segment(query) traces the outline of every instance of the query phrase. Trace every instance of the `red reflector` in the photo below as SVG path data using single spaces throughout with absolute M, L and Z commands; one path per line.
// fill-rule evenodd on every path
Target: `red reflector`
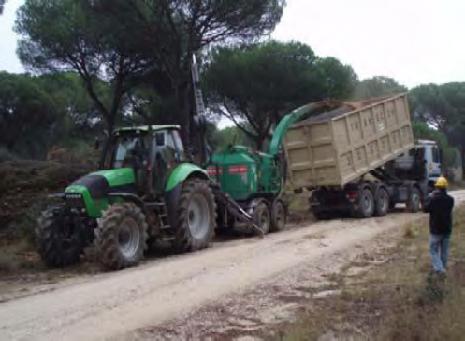
M 358 192 L 356 191 L 350 191 L 352 192 L 347 192 L 346 197 L 350 200 L 355 200 L 357 198 L 358 194 Z
M 223 173 L 222 168 L 213 166 L 211 166 L 207 168 L 207 173 L 212 176 L 221 175 Z
M 231 174 L 238 174 L 247 173 L 248 171 L 248 169 L 247 165 L 233 165 L 228 168 L 228 172 Z

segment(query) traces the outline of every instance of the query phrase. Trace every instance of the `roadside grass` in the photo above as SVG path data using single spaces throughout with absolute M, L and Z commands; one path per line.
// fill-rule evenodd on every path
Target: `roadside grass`
M 333 274 L 334 282 L 340 285 L 341 294 L 321 298 L 313 299 L 300 315 L 297 322 L 282 326 L 276 334 L 278 340 L 330 340 L 334 339 L 355 340 L 363 339 L 388 340 L 462 340 L 465 334 L 465 258 L 465 211 L 465 207 L 461 207 L 454 213 L 454 230 L 452 236 L 450 262 L 446 281 L 444 281 L 431 274 L 428 247 L 428 235 L 427 219 L 421 219 L 417 222 L 405 226 L 402 240 L 394 247 L 389 248 L 375 256 L 383 261 L 358 260 L 343 269 L 340 274 Z M 351 267 L 371 266 L 370 270 L 356 275 L 349 275 Z

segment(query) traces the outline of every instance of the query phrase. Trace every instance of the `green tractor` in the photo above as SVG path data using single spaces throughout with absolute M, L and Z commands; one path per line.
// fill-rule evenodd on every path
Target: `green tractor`
M 63 193 L 54 195 L 60 198 L 60 203 L 45 210 L 39 219 L 36 233 L 39 254 L 46 264 L 56 267 L 66 266 L 78 262 L 85 247 L 94 243 L 99 260 L 105 268 L 113 270 L 135 265 L 141 260 L 150 242 L 159 239 L 168 240 L 177 252 L 193 251 L 207 247 L 212 238 L 216 227 L 217 215 L 214 188 L 207 172 L 186 159 L 178 126 L 144 126 L 118 129 L 110 138 L 108 151 L 105 156 L 105 169 L 84 176 L 67 187 Z

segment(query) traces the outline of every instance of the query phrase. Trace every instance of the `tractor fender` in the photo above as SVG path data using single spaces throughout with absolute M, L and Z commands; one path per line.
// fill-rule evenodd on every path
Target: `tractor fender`
M 189 163 L 183 163 L 174 169 L 169 176 L 165 190 L 164 199 L 165 199 L 168 215 L 168 221 L 171 227 L 176 227 L 177 210 L 181 195 L 182 191 L 182 186 L 185 180 L 189 178 L 195 177 L 206 180 L 210 180 L 207 172 L 196 165 Z
M 168 192 L 174 189 L 178 185 L 184 182 L 187 178 L 195 176 L 206 180 L 210 179 L 207 172 L 194 164 L 188 163 L 183 163 L 178 166 L 173 170 L 169 176 L 166 186 L 165 191 Z

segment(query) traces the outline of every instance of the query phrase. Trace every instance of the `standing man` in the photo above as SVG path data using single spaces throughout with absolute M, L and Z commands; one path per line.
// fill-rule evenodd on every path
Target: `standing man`
M 430 195 L 425 206 L 425 211 L 429 213 L 430 240 L 429 244 L 433 270 L 438 274 L 445 275 L 448 257 L 450 236 L 452 231 L 452 212 L 454 204 L 454 198 L 447 194 L 448 181 L 442 176 L 437 179 L 435 184 L 436 190 L 432 193 Z

